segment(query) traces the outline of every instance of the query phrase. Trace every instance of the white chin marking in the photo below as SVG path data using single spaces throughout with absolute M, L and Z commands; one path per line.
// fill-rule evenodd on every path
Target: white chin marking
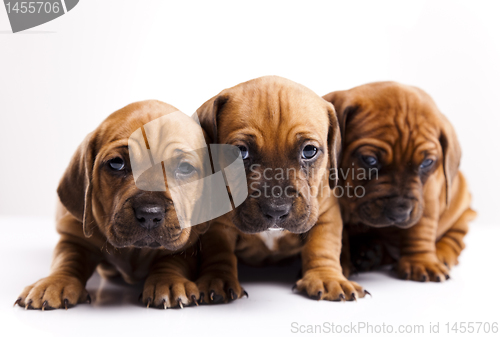
M 276 244 L 278 239 L 286 234 L 285 230 L 283 228 L 273 227 L 274 228 L 269 228 L 267 231 L 261 232 L 257 234 L 265 244 L 270 251 L 272 251 L 276 250 Z

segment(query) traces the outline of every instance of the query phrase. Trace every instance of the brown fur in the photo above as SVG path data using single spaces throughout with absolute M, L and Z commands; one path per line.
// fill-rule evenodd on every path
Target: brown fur
M 339 136 L 338 125 L 333 107 L 307 88 L 283 78 L 268 76 L 249 81 L 225 90 L 202 105 L 197 112 L 202 126 L 214 143 L 244 145 L 249 149 L 250 156 L 245 161 L 249 196 L 242 205 L 230 213 L 211 221 L 210 228 L 201 238 L 202 256 L 201 275 L 197 282 L 201 293 L 209 294 L 211 303 L 239 298 L 245 294 L 238 281 L 237 270 L 237 260 L 254 265 L 273 263 L 301 253 L 303 264 L 303 277 L 296 284 L 298 290 L 316 298 L 330 300 L 352 299 L 364 296 L 364 291 L 359 285 L 346 279 L 342 274 L 339 260 L 342 228 L 340 210 L 336 199 L 332 197 L 330 187 L 335 185 L 335 181 L 329 181 L 328 168 L 335 168 L 338 154 Z M 272 204 L 288 203 L 292 206 L 284 219 L 272 220 L 265 215 L 265 208 Z M 314 161 L 306 163 L 301 159 L 301 151 L 306 144 L 313 144 L 320 150 Z M 262 239 L 262 235 L 271 235 L 267 230 L 273 226 L 285 229 L 274 241 L 274 247 L 267 246 Z M 279 187 L 283 192 L 289 186 L 292 197 L 265 195 L 266 182 L 269 188 Z M 294 173 L 279 176 L 279 169 L 295 169 Z M 268 179 L 263 177 L 267 169 L 273 170 L 267 172 Z
M 366 245 L 382 245 L 397 261 L 398 274 L 402 278 L 420 281 L 443 281 L 449 277 L 449 269 L 458 262 L 458 257 L 464 246 L 463 238 L 468 230 L 468 222 L 474 218 L 475 212 L 469 208 L 471 199 L 464 176 L 458 171 L 461 155 L 461 151 L 454 129 L 429 96 L 420 89 L 392 82 L 380 82 L 363 85 L 346 91 L 333 92 L 322 97 L 335 105 L 342 133 L 342 157 L 340 167 L 344 174 L 349 170 L 369 169 L 364 159 L 367 155 L 378 158 L 378 177 L 370 179 L 353 179 L 351 173 L 345 177 L 340 176 L 342 186 L 361 186 L 366 190 L 363 197 L 342 197 L 341 202 L 343 219 L 348 232 L 365 232 L 368 242 L 356 241 L 356 237 L 350 237 L 356 248 Z M 381 253 L 375 265 L 387 262 L 387 256 Z M 434 162 L 427 168 L 420 167 L 426 158 Z M 359 264 L 360 252 L 350 251 L 356 257 L 354 262 Z
M 143 302 L 149 306 L 169 307 L 192 303 L 199 298 L 199 293 L 194 283 L 187 280 L 196 276 L 192 273 L 195 269 L 194 247 L 190 248 L 198 239 L 199 234 L 208 228 L 206 224 L 184 229 L 180 228 L 174 208 L 171 204 L 169 192 L 144 192 L 136 187 L 131 171 L 127 144 L 129 136 L 148 122 L 177 110 L 168 104 L 157 101 L 145 101 L 131 104 L 110 115 L 97 129 L 87 136 L 76 152 L 61 180 L 58 189 L 59 199 L 57 217 L 57 230 L 62 237 L 56 246 L 50 275 L 25 288 L 16 303 L 27 308 L 66 308 L 91 299 L 84 287 L 97 266 L 103 276 L 110 277 L 121 276 L 130 284 L 145 279 Z M 160 227 L 148 230 L 139 226 L 134 215 L 134 206 L 152 202 L 165 205 L 165 219 Z M 187 147 L 196 147 L 199 142 L 181 129 L 173 129 L 168 132 Z M 115 172 L 110 169 L 108 161 L 117 157 L 123 158 L 126 164 L 124 171 Z M 158 248 L 148 248 L 153 242 Z

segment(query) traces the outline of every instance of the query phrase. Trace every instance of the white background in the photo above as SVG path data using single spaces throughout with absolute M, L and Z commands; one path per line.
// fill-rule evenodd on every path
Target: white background
M 2 274 L 0 299 L 1 317 L 7 327 L 22 326 L 21 331 L 63 335 L 78 333 L 81 325 L 91 329 L 94 319 L 105 325 L 104 313 L 118 319 L 111 324 L 136 334 L 141 334 L 141 318 L 153 317 L 144 333 L 152 333 L 151 326 L 157 324 L 161 335 L 170 333 L 169 322 L 188 334 L 218 333 L 227 327 L 234 336 L 263 327 L 284 334 L 289 332 L 290 322 L 305 314 L 310 323 L 321 324 L 328 315 L 333 321 L 339 313 L 346 323 L 361 317 L 394 324 L 409 321 L 428 324 L 429 316 L 439 321 L 452 318 L 484 320 L 492 315 L 487 303 L 498 303 L 497 285 L 490 282 L 500 276 L 492 269 L 497 263 L 498 254 L 495 243 L 500 182 L 497 171 L 500 163 L 497 145 L 500 117 L 497 102 L 500 91 L 500 8 L 497 1 L 311 1 L 194 2 L 168 1 L 82 0 L 74 9 L 58 19 L 24 32 L 12 35 L 5 10 L 0 8 L 0 206 L 3 251 Z M 76 309 L 75 314 L 53 313 L 46 315 L 7 308 L 23 286 L 46 274 L 50 261 L 50 250 L 56 240 L 51 219 L 54 212 L 57 183 L 73 152 L 84 137 L 112 112 L 134 101 L 153 98 L 166 101 L 189 115 L 208 99 L 223 89 L 253 78 L 271 74 L 283 76 L 310 87 L 320 95 L 373 81 L 393 80 L 421 87 L 431 95 L 456 128 L 463 149 L 462 168 L 468 178 L 479 217 L 472 226 L 471 240 L 475 240 L 466 251 L 460 267 L 453 274 L 454 280 L 442 285 L 403 283 L 383 274 L 365 274 L 356 279 L 374 293 L 374 300 L 363 300 L 356 304 L 316 303 L 288 293 L 294 277 L 282 287 L 280 281 L 264 285 L 266 272 L 260 272 L 263 281 L 246 286 L 255 292 L 251 299 L 212 309 L 208 307 L 178 311 L 145 313 L 141 308 L 120 307 L 121 295 L 116 297 L 116 303 L 99 309 Z M 57 332 L 54 322 L 62 324 L 62 317 L 75 317 L 64 324 L 66 330 Z M 78 321 L 78 313 L 93 313 L 100 314 Z M 191 319 L 201 319 L 207 326 L 191 324 Z M 122 295 L 136 291 L 119 288 Z M 482 244 L 489 239 L 493 247 Z M 416 315 L 424 315 L 420 322 Z

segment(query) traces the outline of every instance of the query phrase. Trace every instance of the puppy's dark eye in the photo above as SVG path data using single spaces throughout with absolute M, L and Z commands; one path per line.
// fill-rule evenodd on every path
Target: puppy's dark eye
M 376 157 L 372 156 L 363 156 L 361 157 L 364 163 L 369 166 L 376 166 L 378 163 L 378 161 Z
M 243 160 L 248 158 L 249 154 L 249 151 L 247 147 L 242 145 L 240 145 L 236 147 L 240 148 L 239 149 L 241 153 L 242 158 Z
M 180 163 L 178 167 L 177 172 L 182 175 L 188 175 L 194 172 L 195 170 L 195 169 L 191 164 L 184 162 L 182 163 Z
M 318 150 L 315 146 L 311 145 L 307 145 L 303 148 L 302 153 L 302 155 L 301 155 L 303 159 L 311 159 L 315 157 L 318 151 Z
M 109 162 L 109 166 L 114 170 L 115 170 L 119 171 L 124 169 L 125 165 L 124 159 L 117 157 L 112 159 Z
M 434 162 L 434 160 L 430 159 L 426 159 L 420 164 L 420 168 L 423 169 L 429 168 Z

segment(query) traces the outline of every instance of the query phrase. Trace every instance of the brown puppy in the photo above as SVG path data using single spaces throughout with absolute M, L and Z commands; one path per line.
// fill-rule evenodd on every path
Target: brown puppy
M 56 246 L 50 275 L 25 288 L 16 303 L 27 308 L 67 308 L 83 301 L 91 301 L 84 285 L 97 267 L 101 275 L 108 277 L 122 276 L 129 284 L 146 279 L 143 294 L 143 301 L 147 306 L 152 305 L 164 308 L 194 303 L 199 299 L 199 293 L 194 283 L 188 281 L 196 264 L 191 251 L 185 256 L 173 253 L 185 250 L 196 242 L 199 234 L 207 228 L 206 224 L 181 229 L 168 187 L 165 191 L 145 191 L 137 188 L 132 172 L 129 149 L 133 144 L 128 140 L 135 130 L 144 131 L 144 124 L 177 111 L 173 106 L 157 101 L 145 101 L 131 104 L 110 115 L 95 131 L 88 135 L 76 152 L 61 180 L 57 191 L 60 199 L 57 216 L 57 230 L 62 237 Z M 169 143 L 176 145 L 166 149 L 166 157 L 173 158 L 171 151 L 182 149 L 187 152 L 202 147 L 204 143 L 203 134 L 199 125 L 186 115 L 185 120 L 180 124 L 176 122 L 168 131 Z M 180 166 L 185 160 L 182 156 L 168 162 Z M 147 174 L 141 178 L 147 180 Z
M 475 212 L 469 208 L 471 198 L 465 179 L 459 171 L 461 151 L 454 129 L 429 96 L 420 89 L 392 82 L 381 82 L 364 85 L 345 91 L 332 92 L 323 98 L 335 105 L 342 133 L 342 158 L 339 162 L 341 187 L 357 188 L 357 193 L 341 197 L 344 224 L 350 233 L 365 232 L 364 243 L 351 238 L 353 245 L 377 248 L 360 255 L 352 248 L 353 259 L 358 268 L 366 269 L 388 261 L 390 256 L 397 260 L 397 267 L 400 278 L 418 281 L 443 281 L 449 278 L 449 269 L 458 262 L 457 258 L 464 247 L 463 238 L 468 230 L 468 222 L 474 218 Z M 362 261 L 367 258 L 373 261 Z
M 318 299 L 335 300 L 352 299 L 365 296 L 363 288 L 343 277 L 339 260 L 341 246 L 342 226 L 339 205 L 329 189 L 335 185 L 335 181 L 329 181 L 329 168 L 335 168 L 339 143 L 339 130 L 333 106 L 305 87 L 283 78 L 269 76 L 252 80 L 223 91 L 202 105 L 197 112 L 202 126 L 214 143 L 235 145 L 240 148 L 247 176 L 248 198 L 232 212 L 211 221 L 209 230 L 201 238 L 201 275 L 197 282 L 201 294 L 208 294 L 212 303 L 236 299 L 246 294 L 238 282 L 237 259 L 252 265 L 261 265 L 278 261 L 301 253 L 303 266 L 303 278 L 296 283 L 298 290 Z

